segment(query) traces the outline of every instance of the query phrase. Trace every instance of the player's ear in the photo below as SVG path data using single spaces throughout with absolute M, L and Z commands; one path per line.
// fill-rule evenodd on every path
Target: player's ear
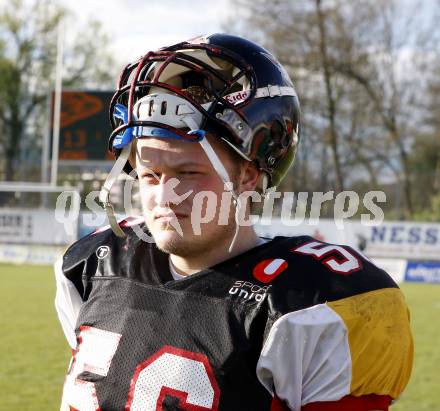
M 236 190 L 240 193 L 247 191 L 256 191 L 261 171 L 259 170 L 254 162 L 242 161 L 239 180 L 239 185 Z

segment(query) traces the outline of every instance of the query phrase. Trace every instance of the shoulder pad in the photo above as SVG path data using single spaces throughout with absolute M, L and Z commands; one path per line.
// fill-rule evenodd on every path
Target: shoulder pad
M 81 295 L 85 293 L 84 286 L 85 280 L 96 274 L 101 270 L 112 276 L 117 269 L 114 264 L 121 265 L 120 259 L 112 258 L 121 254 L 120 250 L 125 250 L 132 249 L 135 244 L 143 240 L 139 237 L 143 235 L 149 238 L 148 234 L 145 229 L 144 219 L 130 217 L 118 223 L 126 235 L 125 237 L 119 237 L 115 235 L 109 226 L 101 228 L 90 234 L 78 240 L 69 247 L 63 256 L 62 272 L 67 278 L 74 283 Z
M 301 237 L 279 238 L 274 239 L 274 246 L 270 250 L 270 254 L 266 254 L 253 268 L 253 277 L 261 282 L 273 285 L 273 291 L 277 293 L 289 293 L 293 296 L 301 294 L 308 295 L 311 302 L 318 303 L 332 301 L 383 288 L 397 288 L 396 284 L 386 272 L 376 266 L 362 254 L 348 246 L 325 243 L 308 236 L 299 236 Z

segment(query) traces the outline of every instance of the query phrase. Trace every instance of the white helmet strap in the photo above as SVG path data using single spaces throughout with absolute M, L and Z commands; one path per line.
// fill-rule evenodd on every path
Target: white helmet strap
M 103 205 L 105 209 L 110 225 L 114 233 L 119 237 L 124 237 L 125 234 L 119 225 L 116 218 L 113 207 L 111 203 L 109 198 L 111 189 L 118 177 L 121 173 L 124 167 L 128 160 L 130 154 L 131 148 L 131 143 L 125 147 L 123 149 L 112 168 L 107 177 L 101 189 L 99 196 L 99 200 Z
M 235 244 L 237 239 L 240 226 L 238 221 L 242 204 L 241 203 L 241 199 L 235 192 L 233 188 L 233 184 L 226 169 L 216 153 L 209 142 L 205 135 L 199 142 L 206 154 L 214 169 L 217 173 L 223 182 L 226 189 L 231 192 L 234 201 L 235 207 L 235 218 L 236 228 L 234 236 L 229 247 L 229 252 L 231 252 Z M 181 118 L 192 131 L 196 131 L 199 127 L 193 119 L 188 116 Z

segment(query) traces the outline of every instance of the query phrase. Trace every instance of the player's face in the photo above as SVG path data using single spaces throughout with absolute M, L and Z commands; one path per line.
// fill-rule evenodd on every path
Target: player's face
M 158 247 L 168 253 L 186 257 L 193 257 L 214 247 L 221 246 L 222 242 L 229 245 L 235 229 L 233 209 L 227 195 L 220 208 L 221 199 L 224 192 L 224 184 L 211 164 L 200 144 L 170 139 L 145 138 L 137 140 L 136 155 L 136 169 L 138 173 L 142 205 L 146 224 Z M 233 181 L 239 170 L 237 163 L 220 142 L 210 141 Z M 206 196 L 201 192 L 209 192 Z M 219 225 L 220 215 L 222 220 Z

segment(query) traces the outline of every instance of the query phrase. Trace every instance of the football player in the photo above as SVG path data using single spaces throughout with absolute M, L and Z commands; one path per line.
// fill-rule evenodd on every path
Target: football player
M 386 411 L 408 383 L 412 365 L 413 348 L 406 303 L 400 289 L 386 273 L 349 247 L 324 243 L 307 236 L 266 240 L 258 237 L 249 222 L 251 192 L 264 194 L 268 187 L 277 186 L 292 163 L 297 146 L 300 126 L 298 97 L 286 71 L 269 52 L 244 38 L 216 33 L 150 52 L 123 70 L 110 109 L 113 131 L 108 145 L 117 158 L 100 195 L 109 216 L 111 228 L 99 230 L 73 244 L 56 265 L 57 292 L 56 306 L 63 330 L 74 353 L 64 385 L 62 410 L 199 410 L 250 411 L 263 410 L 326 411 Z M 117 222 L 108 198 L 112 184 L 123 170 L 138 177 L 144 217 Z

